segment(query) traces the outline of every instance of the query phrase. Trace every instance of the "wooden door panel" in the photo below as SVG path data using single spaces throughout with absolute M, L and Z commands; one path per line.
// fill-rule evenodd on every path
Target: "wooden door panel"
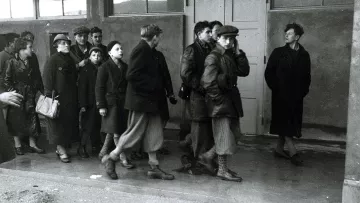
M 195 4 L 194 9 L 195 14 L 194 23 L 199 22 L 197 21 L 202 21 L 206 20 L 210 22 L 210 21 L 217 20 L 221 22 L 225 21 L 224 20 L 224 0 L 195 0 Z

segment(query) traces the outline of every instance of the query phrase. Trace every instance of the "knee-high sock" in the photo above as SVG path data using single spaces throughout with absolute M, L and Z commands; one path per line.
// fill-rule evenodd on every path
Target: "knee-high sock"
M 218 155 L 219 169 L 219 173 L 227 172 L 227 155 Z
M 111 143 L 113 135 L 109 134 L 106 134 L 106 136 L 104 142 L 104 143 L 100 152 L 100 154 L 107 154 L 108 152 L 109 147 Z

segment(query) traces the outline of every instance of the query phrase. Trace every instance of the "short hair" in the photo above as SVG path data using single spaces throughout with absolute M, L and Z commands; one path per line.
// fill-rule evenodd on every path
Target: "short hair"
M 35 38 L 34 34 L 29 31 L 25 31 L 21 33 L 20 36 L 20 37 L 24 38 L 28 35 L 31 35 L 34 40 Z
M 294 29 L 295 34 L 300 36 L 300 37 L 304 34 L 304 30 L 302 26 L 294 22 L 295 23 L 287 24 L 285 29 L 284 32 L 286 32 L 291 29 Z
M 164 32 L 162 30 L 158 25 L 154 24 L 148 24 L 150 25 L 146 25 L 142 27 L 141 28 L 140 34 L 142 38 L 145 38 L 147 40 L 151 40 L 154 36 L 158 36 L 162 33 Z
M 25 38 L 17 38 L 14 43 L 15 43 L 15 53 L 19 53 L 20 50 L 25 49 L 26 49 L 28 44 L 33 42 Z
M 197 37 L 198 32 L 202 32 L 205 28 L 211 28 L 210 23 L 207 21 L 200 21 L 196 23 L 194 29 L 194 33 Z
M 223 26 L 224 25 L 220 22 L 216 20 L 214 21 L 212 21 L 208 24 L 210 24 L 210 28 L 213 29 L 215 25 Z
M 95 26 L 96 27 L 91 28 L 90 31 L 91 36 L 93 35 L 91 34 L 98 33 L 102 33 L 102 30 L 99 28 Z
M 20 37 L 20 35 L 16 33 L 6 33 L 5 35 L 4 33 L 6 44 L 6 46 L 9 46 L 10 43 L 14 42 L 15 39 Z

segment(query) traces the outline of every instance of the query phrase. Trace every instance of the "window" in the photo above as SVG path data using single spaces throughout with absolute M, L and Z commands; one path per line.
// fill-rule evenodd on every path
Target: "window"
M 31 18 L 36 19 L 40 17 L 65 16 L 86 15 L 87 9 L 87 0 L 0 0 L 0 19 L 5 18 L 5 19 L 14 18 Z
M 271 8 L 274 9 L 281 8 L 279 9 L 294 8 L 314 7 L 321 7 L 339 5 L 351 5 L 353 4 L 353 0 L 295 0 L 272 0 L 271 3 Z
M 134 14 L 155 13 L 163 13 L 180 12 L 184 12 L 184 0 L 112 0 L 113 6 L 113 14 Z
M 34 1 L 32 0 L 0 0 L 0 18 L 34 18 L 35 16 Z
M 80 15 L 85 15 L 86 13 L 86 0 L 39 0 L 39 15 L 40 17 L 59 16 Z

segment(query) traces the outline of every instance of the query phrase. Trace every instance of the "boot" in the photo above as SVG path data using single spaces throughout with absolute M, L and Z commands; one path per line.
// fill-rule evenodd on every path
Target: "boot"
M 118 177 L 115 170 L 115 162 L 107 155 L 105 155 L 102 159 L 102 161 L 100 161 L 104 164 L 106 172 L 109 177 L 114 180 L 118 179 Z
M 83 146 L 79 146 L 79 148 L 77 150 L 77 154 L 82 158 L 89 158 L 89 155 L 86 149 L 86 145 L 81 145 Z
M 150 169 L 147 173 L 148 178 L 155 179 L 169 180 L 173 180 L 175 178 L 174 175 L 167 173 L 159 168 L 158 166 L 151 166 L 151 171 Z

